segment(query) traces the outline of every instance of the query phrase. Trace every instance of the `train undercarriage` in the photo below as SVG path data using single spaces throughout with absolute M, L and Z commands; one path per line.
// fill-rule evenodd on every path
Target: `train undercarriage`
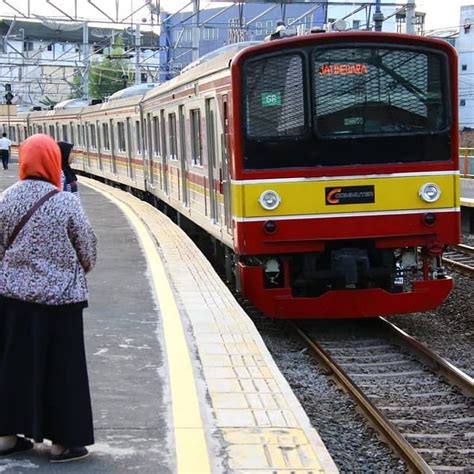
M 322 252 L 260 257 L 249 257 L 241 259 L 238 264 L 243 295 L 250 299 L 263 311 L 273 317 L 306 318 L 346 318 L 369 317 L 427 310 L 437 307 L 448 295 L 452 287 L 452 280 L 445 273 L 441 260 L 441 249 L 435 253 L 426 249 L 414 247 L 391 249 L 379 249 L 369 242 L 346 241 L 328 244 L 326 249 Z

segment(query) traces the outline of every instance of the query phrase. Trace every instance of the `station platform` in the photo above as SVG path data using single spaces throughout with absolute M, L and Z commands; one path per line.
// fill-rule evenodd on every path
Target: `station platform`
M 40 445 L 32 452 L 0 460 L 0 473 L 57 473 L 65 471 L 76 473 L 121 473 L 132 471 L 143 473 L 263 473 L 268 474 L 337 472 L 336 466 L 293 393 L 272 359 L 254 325 L 192 241 L 165 216 L 149 205 L 124 192 L 85 178 L 80 178 L 80 196 L 98 237 L 98 262 L 88 278 L 90 293 L 89 307 L 85 312 L 85 332 L 96 439 L 89 458 L 66 466 L 53 465 L 48 462 L 46 445 Z M 13 163 L 7 171 L 0 171 L 0 192 L 17 180 L 18 166 Z

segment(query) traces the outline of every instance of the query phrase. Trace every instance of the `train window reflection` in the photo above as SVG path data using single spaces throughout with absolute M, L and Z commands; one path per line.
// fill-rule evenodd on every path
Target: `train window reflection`
M 142 147 L 141 135 L 141 131 L 140 122 L 135 120 L 136 143 L 136 149 L 138 154 L 141 154 L 142 152 L 141 145 Z
M 153 118 L 153 134 L 154 150 L 154 154 L 156 155 L 160 155 L 160 148 L 159 127 L 159 119 L 156 115 Z
M 109 128 L 109 127 L 107 123 L 103 123 L 102 125 L 103 145 L 105 150 L 110 150 Z
M 271 56 L 267 55 L 248 59 L 243 66 L 243 165 L 245 169 L 258 169 L 424 162 L 450 160 L 450 135 L 451 113 L 448 100 L 449 86 L 448 58 L 444 53 L 427 48 L 355 44 L 348 47 L 336 45 L 314 48 Z
M 438 54 L 431 54 L 424 51 L 403 49 L 355 47 L 353 48 L 330 48 L 318 50 L 314 56 L 314 114 L 317 132 L 323 136 L 331 136 L 419 132 L 425 130 L 437 131 L 446 127 L 446 102 L 443 89 L 442 56 Z
M 94 124 L 90 124 L 89 128 L 90 134 L 90 140 L 91 148 L 95 149 L 97 148 L 96 133 L 96 129 Z
M 269 137 L 290 137 L 299 136 L 305 133 L 306 124 L 303 79 L 303 58 L 298 54 L 289 54 L 249 62 L 246 66 L 244 75 L 246 79 L 245 89 L 246 93 L 246 129 L 248 138 Z
M 177 134 L 176 119 L 176 115 L 177 114 L 173 113 L 168 115 L 169 133 L 170 153 L 169 158 L 172 160 L 178 160 L 177 153 Z
M 122 151 L 126 151 L 125 136 L 124 122 L 119 122 L 117 123 L 118 141 L 118 150 L 124 152 Z
M 201 124 L 200 109 L 195 109 L 190 111 L 191 127 L 191 146 L 192 160 L 192 164 L 200 166 L 202 165 L 202 153 L 201 130 Z

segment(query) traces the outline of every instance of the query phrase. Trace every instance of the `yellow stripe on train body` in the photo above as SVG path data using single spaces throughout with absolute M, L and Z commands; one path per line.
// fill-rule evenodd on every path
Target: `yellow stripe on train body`
M 459 172 L 447 172 L 394 174 L 390 175 L 335 178 L 289 179 L 232 181 L 232 207 L 234 217 L 239 218 L 271 217 L 305 215 L 382 212 L 437 209 L 458 209 L 460 204 L 460 195 Z M 331 205 L 326 203 L 326 188 L 347 187 L 354 186 L 374 186 L 375 198 L 373 203 L 364 203 Z M 441 190 L 441 197 L 434 203 L 427 203 L 419 197 L 419 189 L 426 183 L 436 183 Z M 260 195 L 267 190 L 272 190 L 278 193 L 281 199 L 280 205 L 274 211 L 266 211 L 259 203 Z

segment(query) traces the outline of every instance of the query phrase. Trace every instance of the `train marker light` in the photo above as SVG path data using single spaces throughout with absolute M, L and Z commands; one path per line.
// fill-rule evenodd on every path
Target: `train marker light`
M 276 209 L 279 205 L 281 201 L 281 199 L 277 192 L 276 192 L 272 190 L 266 190 L 260 195 L 259 202 L 262 207 L 267 210 L 272 210 Z
M 438 185 L 434 183 L 427 183 L 420 187 L 419 194 L 420 198 L 424 200 L 426 202 L 431 203 L 435 202 L 439 199 L 441 195 L 441 191 Z
M 423 216 L 423 222 L 428 226 L 433 226 L 436 222 L 436 215 L 433 213 L 428 213 Z
M 275 232 L 276 232 L 278 226 L 277 226 L 276 222 L 269 220 L 271 221 L 266 221 L 264 224 L 264 231 L 268 234 L 272 234 Z

